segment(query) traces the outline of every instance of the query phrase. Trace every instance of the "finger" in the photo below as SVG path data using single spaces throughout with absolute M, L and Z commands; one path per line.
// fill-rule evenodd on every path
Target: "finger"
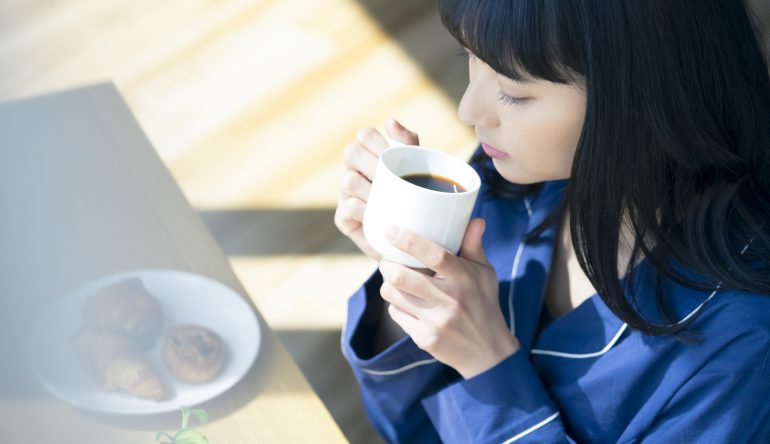
M 371 182 L 358 172 L 354 171 L 348 171 L 343 177 L 342 194 L 343 198 L 354 197 L 366 203 L 371 190 Z
M 406 128 L 394 118 L 389 118 L 386 124 L 386 131 L 389 137 L 394 140 L 407 145 L 419 145 L 419 138 L 416 133 Z
M 370 181 L 373 179 L 377 164 L 378 157 L 359 143 L 354 143 L 346 146 L 343 150 L 343 163 L 348 170 L 359 172 Z
M 404 311 L 417 318 L 419 318 L 422 310 L 434 306 L 430 302 L 426 300 L 414 295 L 396 288 L 387 283 L 383 283 L 380 289 L 380 296 L 386 301 L 397 306 Z
M 454 254 L 438 244 L 428 239 L 405 230 L 394 227 L 388 227 L 385 231 L 386 238 L 397 248 L 405 252 L 421 262 L 430 269 L 443 276 L 448 277 L 454 276 L 460 267 L 459 260 Z
M 482 241 L 484 232 L 486 227 L 485 219 L 475 218 L 468 225 L 462 243 L 460 251 L 462 257 L 475 262 L 483 264 L 488 264 L 485 254 Z
M 394 322 L 400 326 L 405 333 L 411 337 L 420 331 L 421 326 L 419 320 L 413 316 L 392 304 L 389 304 L 388 309 L 388 314 Z
M 357 139 L 363 147 L 364 147 L 377 157 L 390 145 L 380 132 L 372 128 L 363 128 L 357 132 Z
M 408 295 L 405 299 L 412 305 L 418 308 L 423 308 L 435 306 L 440 301 L 445 298 L 432 284 L 430 277 L 420 272 L 409 268 L 403 265 L 388 261 L 382 261 L 379 268 L 380 272 L 383 277 L 384 284 L 389 286 Z
M 335 223 L 342 233 L 346 235 L 350 234 L 361 226 L 363 220 L 366 207 L 365 203 L 359 199 L 354 197 L 343 199 L 340 200 L 335 216 Z

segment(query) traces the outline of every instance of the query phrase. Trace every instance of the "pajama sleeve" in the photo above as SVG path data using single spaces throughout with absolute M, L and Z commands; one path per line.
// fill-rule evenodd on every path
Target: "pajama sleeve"
M 419 349 L 409 337 L 405 336 L 385 350 L 375 355 L 373 347 L 376 328 L 385 306 L 379 296 L 382 278 L 378 271 L 349 300 L 347 321 L 342 336 L 342 351 L 348 361 L 359 384 L 362 399 L 369 419 L 380 434 L 390 443 L 428 443 L 441 442 L 420 400 L 451 377 L 452 370 L 435 360 L 427 353 Z
M 565 432 L 560 414 L 534 369 L 526 352 L 520 350 L 490 369 L 468 380 L 459 380 L 426 397 L 422 402 L 443 442 L 462 443 L 569 443 L 574 442 Z
M 372 347 L 376 328 L 383 306 L 378 294 L 382 282 L 380 274 L 376 274 L 349 300 L 348 319 L 342 341 L 343 352 L 350 363 L 361 390 L 362 397 L 368 416 L 380 434 L 392 443 L 435 442 L 453 443 L 554 442 L 573 442 L 564 432 L 559 413 L 531 364 L 525 351 L 517 352 L 486 372 L 465 381 L 452 369 L 438 362 L 416 346 L 410 338 L 405 337 L 375 356 Z

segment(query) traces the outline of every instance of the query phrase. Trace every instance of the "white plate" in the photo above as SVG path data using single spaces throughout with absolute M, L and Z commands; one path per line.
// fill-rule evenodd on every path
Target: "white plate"
M 180 405 L 193 406 L 217 396 L 230 388 L 246 374 L 256 357 L 260 343 L 260 330 L 253 310 L 240 295 L 227 286 L 203 276 L 174 270 L 140 270 L 106 277 L 68 294 L 55 302 L 40 318 L 31 332 L 28 351 L 33 371 L 45 387 L 54 395 L 80 408 L 95 411 L 125 414 L 148 414 L 178 410 Z M 227 350 L 225 365 L 217 377 L 208 383 L 197 385 L 185 384 L 174 379 L 162 363 L 160 356 L 162 337 L 148 353 L 153 367 L 175 394 L 173 398 L 159 402 L 135 398 L 108 390 L 92 380 L 75 356 L 72 345 L 72 338 L 79 326 L 83 304 L 88 297 L 104 287 L 132 277 L 139 278 L 149 292 L 159 300 L 164 309 L 164 322 L 162 336 L 172 326 L 184 323 L 193 323 L 210 329 L 219 335 Z

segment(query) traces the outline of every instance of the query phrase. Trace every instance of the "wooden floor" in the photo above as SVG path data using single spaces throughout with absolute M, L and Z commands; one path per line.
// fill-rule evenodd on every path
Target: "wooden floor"
M 121 92 L 188 198 L 214 233 L 263 315 L 279 334 L 352 442 L 377 442 L 363 416 L 351 375 L 337 349 L 347 296 L 375 267 L 335 230 L 332 219 L 341 173 L 341 150 L 361 126 L 381 127 L 391 114 L 419 132 L 423 143 L 465 157 L 475 144 L 472 131 L 457 120 L 456 106 L 467 76 L 463 59 L 455 56 L 458 46 L 441 27 L 433 0 L 163 0 L 0 0 L 0 100 L 38 94 L 111 79 Z M 770 1 L 756 0 L 766 18 L 770 16 Z

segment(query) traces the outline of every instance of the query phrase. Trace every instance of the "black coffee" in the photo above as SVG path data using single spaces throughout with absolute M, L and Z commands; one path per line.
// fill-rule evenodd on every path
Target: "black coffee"
M 450 179 L 441 176 L 430 174 L 408 174 L 410 175 L 401 176 L 401 178 L 411 183 L 424 188 L 440 192 L 455 193 L 465 192 L 467 190 L 459 184 Z

